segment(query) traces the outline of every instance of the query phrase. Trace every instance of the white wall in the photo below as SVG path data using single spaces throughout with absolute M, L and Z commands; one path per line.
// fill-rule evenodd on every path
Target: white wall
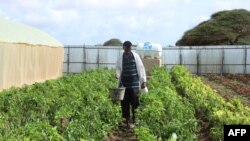
M 169 70 L 173 65 L 178 64 L 186 65 L 189 70 L 194 73 L 245 73 L 250 74 L 250 45 L 246 46 L 201 46 L 193 47 L 195 46 L 177 47 L 163 47 L 162 58 L 162 64 L 166 64 Z M 105 67 L 114 68 L 117 59 L 119 55 L 121 55 L 123 51 L 121 47 L 94 46 L 65 46 L 64 68 L 64 72 L 70 72 L 75 73 L 90 69 L 94 69 L 100 67 Z M 67 53 L 69 49 L 69 54 Z

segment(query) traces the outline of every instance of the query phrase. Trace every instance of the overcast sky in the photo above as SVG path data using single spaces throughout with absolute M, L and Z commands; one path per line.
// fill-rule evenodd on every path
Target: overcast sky
M 250 10 L 250 0 L 0 0 L 0 17 L 20 22 L 37 28 L 48 33 L 64 45 L 91 45 L 102 44 L 106 41 L 112 38 L 119 38 L 121 41 L 130 40 L 133 44 L 147 42 L 159 43 L 164 46 L 169 45 L 175 45 L 176 41 L 181 38 L 185 31 L 195 26 L 201 22 L 210 18 L 211 14 L 222 10 L 241 9 L 241 8 Z

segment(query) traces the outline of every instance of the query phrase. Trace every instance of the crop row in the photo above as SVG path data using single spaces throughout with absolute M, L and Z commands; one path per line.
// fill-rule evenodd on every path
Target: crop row
M 137 112 L 138 118 L 137 122 L 138 126 L 136 127 L 135 131 L 139 140 L 147 141 L 160 140 L 174 140 L 176 139 L 175 135 L 177 135 L 177 140 L 189 140 L 187 141 L 197 140 L 196 132 L 197 128 L 197 121 L 195 118 L 195 111 L 192 105 L 188 101 L 177 94 L 171 80 L 170 74 L 166 71 L 165 67 L 159 67 L 161 68 L 156 68 L 152 71 L 152 75 L 148 83 L 149 90 L 148 94 L 141 95 L 141 105 Z
M 62 77 L 56 80 L 50 80 L 43 83 L 36 83 L 32 85 L 21 88 L 11 88 L 0 93 L 0 140 L 42 140 L 40 141 L 49 140 L 68 140 L 72 141 L 77 140 L 102 140 L 111 130 L 117 126 L 121 119 L 120 116 L 120 110 L 119 106 L 113 104 L 108 97 L 108 88 L 116 86 L 115 80 L 113 76 L 114 72 L 107 69 L 98 69 L 98 70 L 72 75 Z
M 223 126 L 230 124 L 250 124 L 250 109 L 242 105 L 238 99 L 234 99 L 229 102 L 227 102 L 212 89 L 208 86 L 203 83 L 200 78 L 194 76 L 189 72 L 188 72 L 186 68 L 182 66 L 176 66 L 172 69 L 171 74 L 173 82 L 181 94 L 189 100 L 194 106 L 197 112 L 203 113 L 207 116 L 212 127 L 210 131 L 210 135 L 216 140 L 223 140 Z

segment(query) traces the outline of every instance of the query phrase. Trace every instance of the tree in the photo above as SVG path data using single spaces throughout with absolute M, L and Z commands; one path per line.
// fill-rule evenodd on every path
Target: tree
M 103 46 L 122 46 L 122 42 L 118 39 L 116 38 L 114 38 L 109 40 L 105 42 L 104 42 Z
M 177 47 L 178 46 L 189 46 L 210 45 L 249 45 L 250 43 L 250 11 L 249 11 L 242 9 L 238 9 L 234 10 L 226 11 L 221 11 L 216 13 L 212 15 L 210 20 L 201 23 L 192 29 L 185 32 L 182 38 L 176 42 Z

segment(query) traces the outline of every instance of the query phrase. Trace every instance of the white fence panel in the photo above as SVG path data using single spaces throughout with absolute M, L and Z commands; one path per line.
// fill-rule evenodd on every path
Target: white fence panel
M 84 69 L 84 64 L 82 63 L 70 63 L 70 66 L 69 71 L 73 73 L 75 73 L 82 72 Z
M 179 64 L 180 62 L 180 53 L 179 49 L 173 48 L 166 48 L 168 49 L 163 49 L 162 56 L 162 64 L 168 64 L 167 67 L 169 69 L 171 69 L 175 64 Z
M 85 70 L 89 70 L 98 68 L 98 64 L 85 64 L 86 66 L 85 65 Z
M 245 53 L 246 57 L 246 61 L 245 59 L 246 65 L 245 63 L 246 67 L 246 73 L 249 74 L 250 74 L 250 48 L 244 50 L 246 50 L 246 55 Z
M 85 56 L 86 54 L 85 58 L 86 60 L 84 61 L 88 64 L 89 63 L 96 63 L 94 64 L 98 63 L 98 52 L 99 54 L 98 49 L 94 48 L 93 49 L 89 48 L 86 48 L 85 51 Z
M 224 66 L 222 67 L 224 67 L 223 72 L 228 73 L 244 73 L 244 69 L 245 65 L 244 67 L 245 57 L 245 49 L 240 47 L 236 48 L 225 48 L 224 51 L 224 63 L 223 61 Z
M 190 72 L 191 71 L 193 73 L 197 73 L 197 54 L 198 52 L 196 48 L 186 47 L 181 47 L 181 64 L 186 66 Z
M 199 56 L 200 73 L 220 73 L 222 69 L 222 52 L 223 52 L 221 48 L 215 47 L 210 47 L 208 48 L 204 47 L 200 49 Z
M 73 48 L 75 49 L 70 49 L 70 54 L 69 58 L 70 62 L 83 62 L 84 61 L 83 57 L 84 59 L 83 48 Z
M 167 47 L 163 48 L 162 57 L 162 64 L 166 64 L 168 69 L 171 69 L 174 65 L 179 64 L 184 65 L 193 73 L 245 73 L 250 74 L 250 46 L 200 46 L 198 47 Z M 64 73 L 75 73 L 80 72 L 85 70 L 94 69 L 102 67 L 114 68 L 116 61 L 120 55 L 122 55 L 123 51 L 122 47 L 93 46 L 65 46 L 64 69 Z M 135 51 L 135 48 L 132 49 Z
M 101 61 L 98 61 L 102 64 L 106 64 L 104 63 L 108 64 L 112 64 L 116 63 L 117 59 L 119 55 L 119 49 L 115 48 L 111 48 L 111 46 L 109 50 L 109 48 L 103 48 L 105 49 L 100 48 L 99 51 L 99 60 Z

